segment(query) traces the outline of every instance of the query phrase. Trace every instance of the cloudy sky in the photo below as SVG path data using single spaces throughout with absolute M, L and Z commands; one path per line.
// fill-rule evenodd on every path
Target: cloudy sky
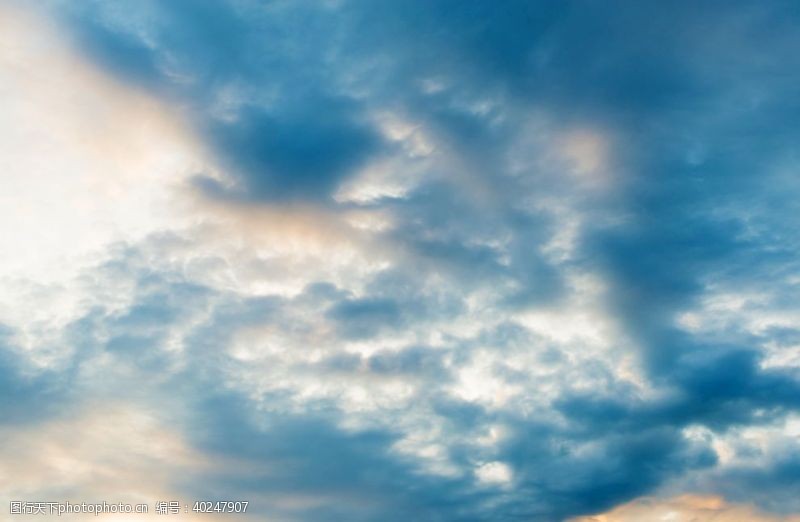
M 248 500 L 246 515 L 181 514 L 174 519 L 303 522 L 501 522 L 800 521 L 800 8 L 795 1 L 503 0 L 109 0 L 0 0 L 0 498 L 0 520 L 28 520 L 9 515 L 10 501 L 130 502 Z M 138 521 L 161 516 L 108 516 L 112 520 Z

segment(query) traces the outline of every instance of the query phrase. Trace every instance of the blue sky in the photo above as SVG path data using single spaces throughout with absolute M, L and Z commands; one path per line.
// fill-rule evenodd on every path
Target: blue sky
M 245 0 L 4 2 L 0 8 L 0 372 L 0 500 L 155 501 L 248 500 L 247 516 L 184 515 L 184 520 L 356 521 L 792 521 L 800 519 L 800 414 L 800 180 L 797 142 L 800 137 L 800 10 L 790 1 L 471 1 Z

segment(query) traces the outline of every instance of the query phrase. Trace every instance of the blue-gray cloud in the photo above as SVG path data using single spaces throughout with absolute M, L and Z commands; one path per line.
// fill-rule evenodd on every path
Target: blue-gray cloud
M 765 364 L 770 349 L 789 350 L 798 343 L 795 326 L 752 327 L 745 319 L 764 313 L 796 313 L 798 258 L 797 123 L 797 8 L 778 0 L 767 2 L 540 2 L 185 2 L 55 3 L 54 11 L 90 58 L 111 73 L 181 106 L 222 167 L 224 180 L 199 172 L 192 187 L 207 201 L 244 211 L 272 205 L 310 205 L 337 218 L 355 212 L 377 212 L 391 224 L 369 235 L 376 265 L 386 256 L 393 261 L 353 280 L 326 280 L 310 269 L 301 293 L 252 295 L 194 280 L 187 269 L 167 269 L 133 247 L 97 271 L 133 282 L 129 306 L 120 311 L 97 307 L 69 326 L 78 368 L 102 353 L 146 375 L 165 369 L 141 397 L 178 396 L 172 403 L 194 445 L 210 454 L 252 464 L 247 471 L 219 469 L 182 485 L 193 493 L 259 497 L 262 512 L 299 520 L 556 520 L 603 510 L 717 468 L 719 490 L 779 511 L 792 503 L 781 493 L 797 481 L 796 461 L 778 452 L 764 469 L 724 468 L 709 441 L 690 439 L 687 429 L 701 425 L 722 439 L 745 427 L 774 426 L 800 406 L 796 366 Z M 609 352 L 594 354 L 584 341 L 557 342 L 529 329 L 516 314 L 575 307 L 575 274 L 591 275 L 601 281 L 598 299 L 616 329 Z M 348 183 L 358 183 L 366 165 L 393 158 L 409 190 L 362 201 L 336 197 Z M 433 153 L 411 155 L 379 125 L 384 112 L 402 116 L 423 131 Z M 473 365 L 486 373 L 469 381 L 475 388 L 491 378 L 520 391 L 510 404 L 453 392 Z M 736 292 L 760 294 L 759 300 L 734 309 L 741 321 L 714 326 L 714 301 Z M 376 402 L 395 380 L 412 391 L 395 405 L 379 402 L 366 414 L 348 401 L 359 386 Z M 8 397 L 35 396 L 12 360 L 0 359 Z M 604 151 L 559 152 L 573 129 L 602 136 Z M 490 462 L 505 462 L 514 473 L 508 480 L 475 479 L 471 472 Z M 620 377 L 620 354 L 634 355 L 644 382 L 638 386 Z M 571 173 L 570 154 L 596 155 L 583 177 Z M 115 389 L 115 383 L 82 379 L 72 384 L 90 394 Z M 289 508 L 270 506 L 269 499 L 291 495 L 317 499 Z M 432 434 L 434 450 L 397 450 Z M 490 444 L 477 443 L 496 424 L 506 432 Z M 777 493 L 746 496 L 751 484 L 766 484 Z M 252 264 L 277 280 L 266 259 L 253 254 Z M 690 329 L 680 318 L 697 313 L 705 323 Z M 430 460 L 454 473 L 430 472 Z M 182 349 L 166 349 L 179 337 Z

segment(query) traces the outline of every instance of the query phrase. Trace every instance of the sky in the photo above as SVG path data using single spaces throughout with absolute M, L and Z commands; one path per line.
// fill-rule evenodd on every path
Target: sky
M 0 520 L 28 520 L 10 512 L 11 501 L 146 503 L 177 500 L 189 510 L 172 518 L 190 521 L 359 522 L 651 522 L 795 522 L 800 520 L 800 101 L 800 5 L 790 0 L 563 0 L 183 0 L 0 0 L 0 504 Z M 248 501 L 246 514 L 192 513 L 195 501 Z M 103 519 L 134 521 L 166 518 L 154 515 L 103 515 Z

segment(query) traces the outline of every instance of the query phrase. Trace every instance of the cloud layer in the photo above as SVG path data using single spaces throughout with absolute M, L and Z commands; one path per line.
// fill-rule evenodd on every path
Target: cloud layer
M 790 2 L 590 2 L 198 2 L 47 2 L 39 7 L 2 3 L 0 54 L 2 197 L 0 332 L 0 427 L 15 449 L 0 453 L 0 468 L 29 470 L 0 494 L 2 500 L 52 500 L 60 496 L 89 500 L 249 500 L 252 520 L 494 520 L 643 520 L 663 505 L 687 518 L 707 508 L 680 495 L 717 495 L 730 521 L 756 505 L 767 521 L 800 512 L 796 497 L 800 346 L 797 142 L 797 11 Z

